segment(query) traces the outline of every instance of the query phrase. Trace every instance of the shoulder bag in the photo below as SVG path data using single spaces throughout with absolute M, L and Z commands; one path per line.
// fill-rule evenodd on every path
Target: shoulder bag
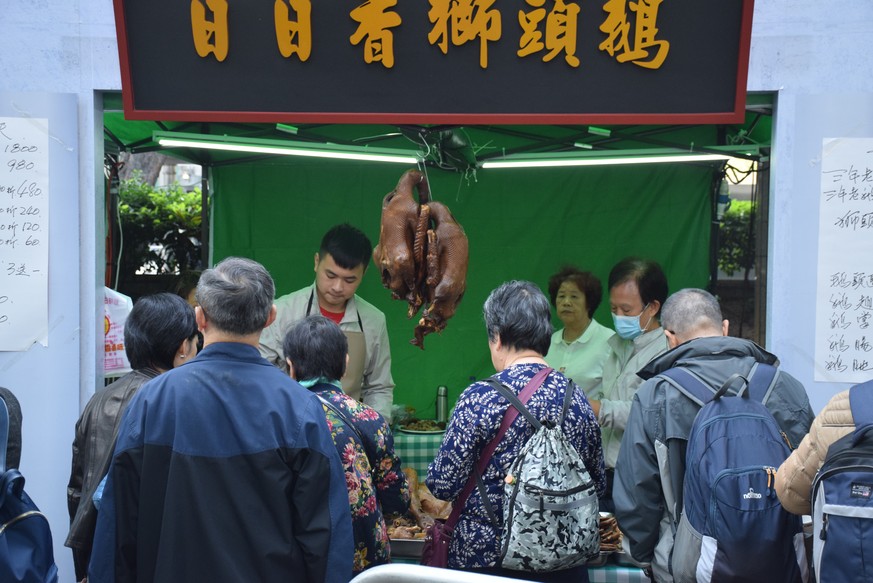
M 518 415 L 519 411 L 511 405 L 506 410 L 497 434 L 484 449 L 476 466 L 460 495 L 453 503 L 453 509 L 447 520 L 437 519 L 427 531 L 420 564 L 428 566 L 446 568 L 448 563 L 448 552 L 454 530 L 467 499 L 481 477 L 492 457 L 497 445 L 502 439 L 509 427 Z M 549 367 L 545 367 L 534 376 L 519 394 L 519 399 L 526 400 L 541 385 L 553 369 Z M 483 483 L 480 490 L 484 498 L 485 491 Z M 485 506 L 490 509 L 490 505 Z

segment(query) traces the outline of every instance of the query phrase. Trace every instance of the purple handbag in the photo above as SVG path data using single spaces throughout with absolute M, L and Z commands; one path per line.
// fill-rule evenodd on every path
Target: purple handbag
M 425 538 L 420 564 L 433 567 L 446 568 L 448 563 L 448 552 L 454 529 L 460 517 L 461 512 L 465 503 L 476 483 L 476 477 L 482 475 L 487 465 L 490 461 L 494 451 L 509 427 L 518 415 L 518 411 L 511 404 L 505 413 L 497 434 L 493 440 L 485 447 L 474 471 L 470 477 L 459 497 L 454 501 L 452 511 L 446 520 L 436 519 L 433 525 L 428 528 Z M 534 376 L 519 394 L 520 401 L 526 402 L 530 395 L 538 388 L 553 369 L 549 367 L 545 367 Z
M 433 567 L 446 568 L 448 561 L 448 552 L 449 546 L 453 532 L 453 527 L 448 526 L 445 520 L 441 519 L 436 519 L 433 525 L 428 528 L 425 539 L 420 564 Z

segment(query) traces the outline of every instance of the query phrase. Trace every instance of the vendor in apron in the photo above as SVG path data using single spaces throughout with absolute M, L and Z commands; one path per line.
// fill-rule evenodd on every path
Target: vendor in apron
M 355 293 L 361 282 L 372 253 L 372 244 L 360 230 L 345 224 L 332 228 L 324 237 L 318 253 L 314 257 L 315 283 L 310 286 L 278 298 L 275 303 L 277 310 L 277 320 L 264 330 L 260 339 L 260 351 L 263 356 L 287 372 L 282 349 L 284 336 L 293 324 L 309 315 L 319 313 L 337 323 L 349 340 L 349 362 L 342 383 L 345 392 L 375 409 L 390 422 L 394 384 L 392 379 L 390 350 L 384 314 Z

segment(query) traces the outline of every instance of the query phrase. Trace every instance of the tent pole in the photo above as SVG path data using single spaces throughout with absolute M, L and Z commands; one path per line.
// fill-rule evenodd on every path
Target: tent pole
M 209 248 L 210 244 L 209 233 L 209 192 L 208 171 L 209 167 L 207 166 L 201 180 L 201 259 L 202 269 L 209 268 Z

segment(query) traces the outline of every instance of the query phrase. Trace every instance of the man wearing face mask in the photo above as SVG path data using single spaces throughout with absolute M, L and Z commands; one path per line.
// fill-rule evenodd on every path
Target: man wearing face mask
M 608 340 L 611 350 L 603 369 L 602 383 L 591 392 L 589 400 L 601 426 L 604 459 L 607 470 L 607 492 L 601 500 L 601 510 L 613 512 L 612 489 L 615 465 L 634 395 L 642 380 L 636 373 L 651 360 L 668 350 L 667 339 L 659 320 L 660 309 L 668 294 L 667 280 L 659 264 L 650 260 L 630 257 L 624 259 L 614 266 L 608 277 L 609 298 L 616 334 Z

